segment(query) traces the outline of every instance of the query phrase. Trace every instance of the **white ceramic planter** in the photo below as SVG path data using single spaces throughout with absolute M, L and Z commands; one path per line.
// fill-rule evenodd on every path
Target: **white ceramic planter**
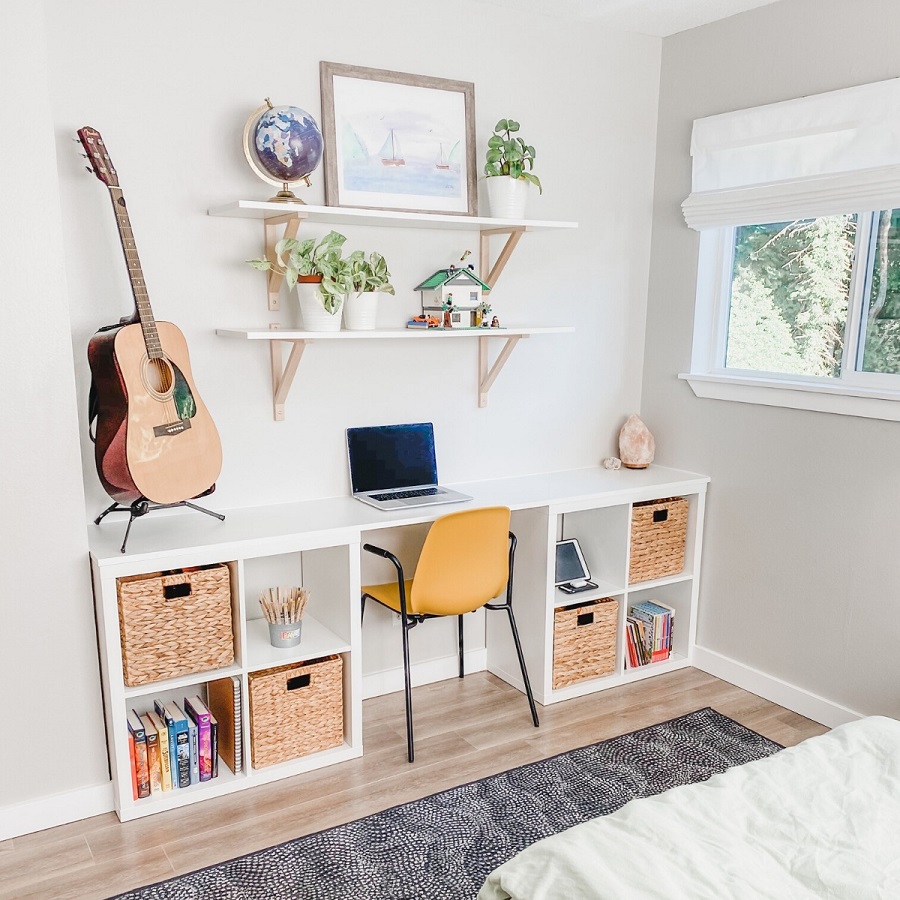
M 302 318 L 302 324 L 303 330 L 313 332 L 339 331 L 341 327 L 342 315 L 342 310 L 340 305 L 333 315 L 326 311 L 322 303 L 320 285 L 315 282 L 304 282 L 300 281 L 296 287 Z
M 345 298 L 343 306 L 343 325 L 346 330 L 375 330 L 380 292 L 366 291 L 368 292 L 352 292 Z
M 509 176 L 492 176 L 486 178 L 486 185 L 489 199 L 490 215 L 495 218 L 514 219 L 524 219 L 529 194 L 530 182 L 524 179 L 516 179 Z

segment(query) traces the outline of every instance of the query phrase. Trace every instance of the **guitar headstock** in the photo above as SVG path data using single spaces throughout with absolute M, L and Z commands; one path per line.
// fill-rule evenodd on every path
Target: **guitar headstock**
M 78 138 L 83 146 L 94 173 L 107 187 L 118 187 L 119 183 L 116 171 L 108 154 L 100 133 L 95 129 L 89 126 L 85 126 L 77 131 Z

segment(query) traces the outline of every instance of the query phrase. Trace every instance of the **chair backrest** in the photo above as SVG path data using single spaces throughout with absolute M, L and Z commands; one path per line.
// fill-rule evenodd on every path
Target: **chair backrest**
M 506 507 L 488 507 L 451 513 L 438 519 L 433 523 L 424 543 L 417 566 L 410 597 L 410 610 L 415 613 L 437 615 L 456 615 L 472 611 L 495 599 L 505 590 L 509 576 L 509 536 L 510 510 Z

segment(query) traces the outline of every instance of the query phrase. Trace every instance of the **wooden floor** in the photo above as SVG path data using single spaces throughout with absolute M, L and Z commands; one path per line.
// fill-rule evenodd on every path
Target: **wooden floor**
M 123 824 L 111 813 L 0 843 L 0 898 L 104 898 L 134 887 L 159 881 L 351 820 L 421 796 L 709 706 L 787 747 L 829 729 L 694 669 L 687 669 L 539 709 L 541 729 L 533 729 L 524 696 L 485 672 L 418 688 L 414 692 L 417 761 L 411 766 L 406 761 L 402 694 L 393 694 L 364 702 L 364 757 L 310 773 Z

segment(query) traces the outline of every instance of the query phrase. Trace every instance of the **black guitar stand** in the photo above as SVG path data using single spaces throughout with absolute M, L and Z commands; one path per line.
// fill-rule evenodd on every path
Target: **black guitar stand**
M 182 501 L 166 504 L 153 503 L 145 498 L 140 498 L 126 506 L 115 502 L 105 510 L 93 522 L 98 525 L 108 514 L 116 512 L 129 512 L 129 518 L 120 552 L 124 554 L 132 525 L 135 519 L 142 517 L 151 511 L 181 507 L 187 507 L 224 521 L 226 516 L 188 501 Z

